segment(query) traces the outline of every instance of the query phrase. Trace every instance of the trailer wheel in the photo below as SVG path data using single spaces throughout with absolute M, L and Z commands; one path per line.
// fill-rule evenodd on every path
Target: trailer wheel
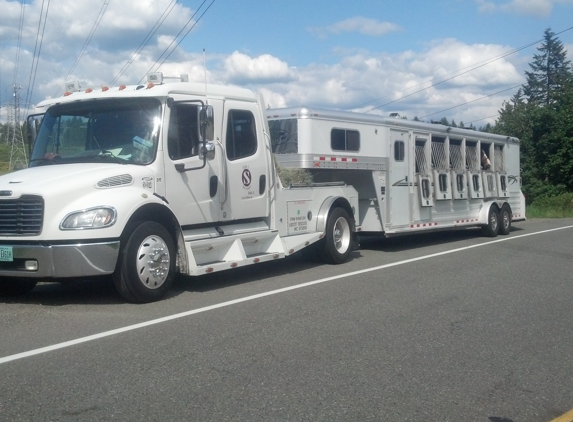
M 499 234 L 503 235 L 507 235 L 510 233 L 512 220 L 512 216 L 509 207 L 506 205 L 504 205 L 501 210 L 500 213 L 499 230 Z
M 0 296 L 12 296 L 23 295 L 28 293 L 37 285 L 37 280 L 32 278 L 6 277 L 0 277 Z
M 349 214 L 344 208 L 335 208 L 330 214 L 327 221 L 326 228 L 325 243 L 322 254 L 325 261 L 331 264 L 340 264 L 346 262 L 352 250 L 352 233 Z
M 487 224 L 482 227 L 482 231 L 485 236 L 490 237 L 495 237 L 498 235 L 500 227 L 499 221 L 500 217 L 499 218 L 499 213 L 496 206 L 491 206 L 488 213 L 488 217 Z
M 137 303 L 146 303 L 159 300 L 164 297 L 173 282 L 175 270 L 175 247 L 171 236 L 163 225 L 154 222 L 142 222 L 128 236 L 127 241 L 120 254 L 120 259 L 113 278 L 117 290 L 127 301 Z

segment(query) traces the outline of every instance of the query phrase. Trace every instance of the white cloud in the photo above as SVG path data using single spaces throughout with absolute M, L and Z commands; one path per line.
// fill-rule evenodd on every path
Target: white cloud
M 380 106 L 374 113 L 396 111 L 411 118 L 446 109 L 523 82 L 520 59 L 515 55 L 500 59 L 433 87 L 432 83 L 454 76 L 454 72 L 509 52 L 511 47 L 481 44 L 467 45 L 453 38 L 429 42 L 422 51 L 406 51 L 394 54 L 370 51 L 365 48 L 338 49 L 329 57 L 330 63 L 322 63 L 319 58 L 314 64 L 292 67 L 285 58 L 270 54 L 251 55 L 240 52 L 208 54 L 208 82 L 245 85 L 264 94 L 267 104 L 276 107 L 303 105 L 365 111 Z M 123 0 L 130 13 L 122 13 L 112 1 L 89 47 L 69 79 L 78 79 L 83 87 L 97 87 L 108 83 L 120 72 L 168 4 L 168 0 L 148 1 L 147 8 L 133 0 Z M 89 3 L 62 1 L 53 3 L 50 13 L 31 103 L 62 93 L 64 81 L 97 17 Z M 136 83 L 153 68 L 158 58 L 171 43 L 179 30 L 189 19 L 191 11 L 182 7 L 170 16 L 154 37 L 114 85 Z M 9 101 L 16 50 L 17 31 L 20 14 L 20 2 L 0 0 L 0 49 L 0 68 L 2 76 L 2 103 Z M 41 1 L 35 0 L 26 9 L 26 30 L 22 35 L 18 83 L 22 84 L 22 98 L 26 97 Z M 166 75 L 173 76 L 188 73 L 191 81 L 204 82 L 205 72 L 202 53 L 190 53 L 178 48 L 159 69 Z M 511 97 L 512 91 L 444 112 L 448 118 L 466 122 L 495 114 L 505 99 Z M 382 22 L 355 17 L 331 26 L 327 34 L 360 31 L 366 34 L 379 35 L 384 33 Z
M 553 10 L 553 6 L 558 3 L 573 3 L 573 0 L 512 0 L 501 3 L 485 0 L 475 0 L 478 4 L 478 10 L 483 13 L 492 13 L 498 11 L 508 12 L 523 15 L 529 15 L 539 17 L 546 17 L 550 16 Z
M 3 90 L 0 101 L 7 102 L 6 85 L 11 84 L 17 57 L 18 72 L 15 82 L 22 85 L 21 98 L 28 97 L 28 82 L 35 80 L 32 102 L 37 102 L 42 98 L 58 95 L 62 92 L 64 80 L 72 68 L 89 35 L 94 28 L 101 6 L 95 8 L 92 2 L 70 1 L 51 2 L 48 10 L 44 3 L 43 16 L 47 13 L 46 28 L 42 38 L 37 39 L 39 23 L 43 1 L 37 0 L 25 4 L 24 21 L 22 27 L 20 53 L 16 54 L 16 48 L 21 11 L 21 2 L 0 0 L 0 57 L 0 72 L 2 76 Z M 92 38 L 73 72 L 68 79 L 79 79 L 83 86 L 99 86 L 110 82 L 124 66 L 170 4 L 172 0 L 123 0 L 119 2 L 110 2 L 93 34 Z M 189 22 L 192 13 L 190 9 L 177 4 L 166 18 L 158 31 L 129 67 L 118 83 L 136 82 L 145 75 L 185 24 Z M 41 51 L 36 75 L 31 75 L 33 52 L 40 44 L 41 40 Z M 170 59 L 177 59 L 182 64 L 188 64 L 189 56 L 177 49 Z
M 496 60 L 474 70 L 470 70 L 486 59 L 496 58 L 510 51 L 509 47 L 482 44 L 468 45 L 452 39 L 433 42 L 421 53 L 409 51 L 393 55 L 382 53 L 361 52 L 342 57 L 340 62 L 332 65 L 316 64 L 297 69 L 298 79 L 294 82 L 286 84 L 266 85 L 265 89 L 271 93 L 270 97 L 265 94 L 268 103 L 275 107 L 302 105 L 347 109 L 365 112 L 381 106 L 372 112 L 386 115 L 393 110 L 410 117 L 428 115 L 428 119 L 439 119 L 443 116 L 466 122 L 495 115 L 501 106 L 502 102 L 514 93 L 510 91 L 482 99 L 488 95 L 523 83 L 522 73 L 509 57 Z M 475 101 L 465 106 L 451 108 L 471 101 Z M 444 83 L 435 84 L 448 78 L 452 78 Z M 444 110 L 443 114 L 432 114 Z M 479 121 L 478 126 L 487 123 Z
M 265 83 L 288 82 L 296 80 L 296 75 L 293 69 L 290 69 L 287 64 L 279 59 L 268 54 L 264 54 L 254 58 L 236 51 L 224 60 L 224 67 L 229 81 L 233 83 Z
M 396 24 L 388 22 L 383 22 L 373 19 L 359 16 L 347 19 L 328 26 L 309 28 L 309 31 L 320 38 L 325 38 L 329 35 L 336 35 L 342 33 L 359 33 L 370 36 L 380 36 L 385 35 L 391 32 L 399 31 L 401 28 Z

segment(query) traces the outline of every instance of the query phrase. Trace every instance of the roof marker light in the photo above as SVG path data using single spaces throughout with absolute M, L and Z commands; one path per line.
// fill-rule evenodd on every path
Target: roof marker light
M 87 88 L 85 92 L 85 93 L 89 93 L 93 92 L 93 89 L 91 88 Z
M 119 88 L 120 91 L 126 89 L 126 85 L 121 85 Z
M 102 88 L 102 92 L 105 92 L 109 90 L 109 86 L 103 86 Z

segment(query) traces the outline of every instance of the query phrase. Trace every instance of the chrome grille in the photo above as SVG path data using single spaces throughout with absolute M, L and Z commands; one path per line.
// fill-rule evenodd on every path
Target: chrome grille
M 42 198 L 38 196 L 32 196 L 28 195 L 17 199 L 0 199 L 0 235 L 9 235 L 26 236 L 39 235 L 42 231 L 44 208 L 44 202 Z

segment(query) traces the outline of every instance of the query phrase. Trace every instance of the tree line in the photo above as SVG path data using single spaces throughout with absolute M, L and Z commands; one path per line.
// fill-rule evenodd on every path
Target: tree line
M 538 199 L 556 196 L 573 192 L 573 68 L 562 43 L 551 30 L 547 29 L 544 33 L 543 40 L 525 73 L 526 81 L 510 100 L 503 102 L 498 118 L 493 126 L 489 124 L 478 130 L 516 137 L 520 139 L 522 189 L 529 204 Z M 440 122 L 454 127 L 455 123 L 450 125 L 444 117 Z

